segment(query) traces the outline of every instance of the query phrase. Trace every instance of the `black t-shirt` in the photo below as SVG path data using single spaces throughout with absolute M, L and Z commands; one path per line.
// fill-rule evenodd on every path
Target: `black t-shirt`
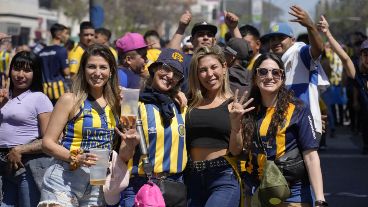
M 228 148 L 229 144 L 229 140 L 231 129 L 230 123 L 229 112 L 228 107 L 229 101 L 226 101 L 219 106 L 215 108 L 207 109 L 199 109 L 195 108 L 186 114 L 186 123 L 187 141 L 187 149 L 190 149 L 192 147 L 215 148 Z

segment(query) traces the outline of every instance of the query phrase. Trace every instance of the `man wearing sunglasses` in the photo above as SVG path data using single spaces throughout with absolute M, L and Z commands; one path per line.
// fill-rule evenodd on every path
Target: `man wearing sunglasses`
M 290 7 L 290 14 L 296 18 L 290 22 L 297 22 L 307 28 L 310 45 L 307 45 L 301 42 L 296 42 L 292 29 L 287 23 L 280 23 L 273 25 L 270 32 L 261 38 L 262 44 L 267 44 L 272 52 L 281 57 L 285 67 L 285 84 L 289 89 L 293 90 L 295 95 L 308 105 L 309 105 L 312 113 L 317 134 L 322 135 L 322 125 L 321 114 L 318 100 L 319 96 L 319 90 L 328 86 L 329 84 L 328 80 L 319 62 L 319 60 L 323 50 L 323 42 L 316 27 L 306 11 L 295 5 Z M 277 71 L 272 71 L 273 75 L 277 75 Z M 263 70 L 258 73 L 267 73 Z
M 216 39 L 217 27 L 205 21 L 195 23 L 191 31 L 191 36 L 190 41 L 193 46 L 193 51 L 200 47 L 204 46 L 211 47 L 217 43 Z M 177 30 L 167 46 L 172 49 L 183 50 L 180 46 L 186 29 L 190 22 L 192 17 L 191 13 L 189 11 L 185 11 L 180 18 Z M 183 92 L 188 92 L 188 82 L 187 82 L 192 54 L 184 54 L 184 80 L 181 88 Z M 230 12 L 226 12 L 225 17 L 225 21 L 235 22 L 234 19 L 234 14 Z M 236 27 L 229 28 L 230 32 L 233 33 L 235 29 L 239 29 Z
M 141 89 L 142 81 L 144 77 L 148 76 L 144 69 L 145 65 L 147 62 L 147 48 L 149 46 L 145 43 L 144 38 L 141 34 L 137 33 L 126 33 L 123 37 L 119 38 L 116 42 L 116 46 L 118 53 L 118 73 L 119 85 L 126 88 Z

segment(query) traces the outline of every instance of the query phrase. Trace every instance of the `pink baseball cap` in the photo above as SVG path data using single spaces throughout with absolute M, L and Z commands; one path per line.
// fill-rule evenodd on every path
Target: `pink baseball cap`
M 137 33 L 131 33 L 129 32 L 127 33 L 116 41 L 116 48 L 120 50 L 125 53 L 131 51 L 143 48 L 146 48 L 148 45 L 145 43 L 144 38 L 141 34 Z

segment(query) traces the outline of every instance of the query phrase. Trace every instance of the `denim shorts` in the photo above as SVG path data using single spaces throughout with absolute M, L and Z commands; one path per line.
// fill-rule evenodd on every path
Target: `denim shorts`
M 58 204 L 64 207 L 91 206 L 105 206 L 105 203 L 103 193 L 102 186 L 94 186 L 89 184 L 90 176 L 90 169 L 86 167 L 81 167 L 73 171 L 69 170 L 69 163 L 67 162 L 54 159 L 51 165 L 45 173 L 42 186 L 41 197 L 41 201 L 38 206 L 47 206 L 42 204 Z

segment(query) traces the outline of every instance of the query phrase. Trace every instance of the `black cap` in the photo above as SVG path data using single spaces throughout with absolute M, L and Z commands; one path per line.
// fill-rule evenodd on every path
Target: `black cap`
M 191 34 L 192 38 L 198 31 L 201 31 L 206 30 L 211 32 L 215 36 L 217 32 L 217 27 L 214 25 L 208 23 L 204 21 L 205 22 L 200 22 L 195 24 L 192 29 Z
M 229 50 L 230 53 L 234 54 L 238 60 L 249 60 L 252 54 L 252 50 L 248 44 L 245 40 L 241 38 L 237 38 L 233 37 L 228 42 L 225 48 L 225 50 Z M 231 49 L 237 53 L 235 54 L 231 51 Z

